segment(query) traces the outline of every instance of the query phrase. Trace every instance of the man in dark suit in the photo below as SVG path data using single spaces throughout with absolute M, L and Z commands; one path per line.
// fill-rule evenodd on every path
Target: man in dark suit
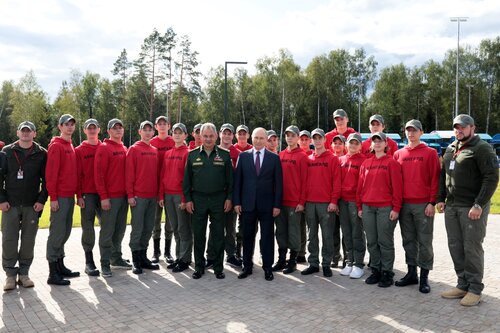
M 253 264 L 252 260 L 254 252 L 257 221 L 260 221 L 261 238 L 260 245 L 265 279 L 269 281 L 273 280 L 272 265 L 274 261 L 274 218 L 279 215 L 282 201 L 283 184 L 281 164 L 279 156 L 266 150 L 267 134 L 265 128 L 256 128 L 252 134 L 253 149 L 240 153 L 235 173 L 233 199 L 235 212 L 241 216 L 243 231 L 243 270 L 237 278 L 243 279 L 252 274 Z

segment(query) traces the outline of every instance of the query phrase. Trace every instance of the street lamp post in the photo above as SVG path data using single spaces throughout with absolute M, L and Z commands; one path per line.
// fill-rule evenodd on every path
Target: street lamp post
M 364 83 L 360 82 L 358 84 L 358 133 L 361 133 L 360 129 L 361 119 L 361 90 L 363 86 L 363 84 Z
M 468 114 L 471 115 L 471 88 L 475 87 L 473 86 L 475 85 L 469 84 L 466 85 L 468 89 Z
M 456 90 L 455 111 L 455 116 L 459 115 L 458 114 L 458 108 L 459 102 L 458 104 L 459 88 L 459 55 L 460 27 L 460 22 L 466 22 L 468 18 L 469 17 L 451 17 L 450 20 L 452 22 L 457 22 L 457 45 L 456 66 Z
M 227 123 L 228 121 L 228 107 L 227 102 L 228 104 L 227 98 L 228 100 L 227 93 L 227 65 L 230 64 L 247 64 L 247 62 L 231 61 L 226 61 L 225 64 L 225 70 L 224 75 L 225 73 L 224 90 L 224 123 Z

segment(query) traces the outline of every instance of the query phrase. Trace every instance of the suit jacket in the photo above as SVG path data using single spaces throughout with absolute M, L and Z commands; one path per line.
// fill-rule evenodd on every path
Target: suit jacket
M 272 212 L 273 208 L 281 208 L 283 191 L 283 184 L 281 163 L 278 155 L 265 151 L 259 175 L 257 177 L 253 156 L 254 149 L 240 153 L 235 173 L 233 199 L 233 205 L 241 205 L 243 212 L 259 211 L 260 212 Z

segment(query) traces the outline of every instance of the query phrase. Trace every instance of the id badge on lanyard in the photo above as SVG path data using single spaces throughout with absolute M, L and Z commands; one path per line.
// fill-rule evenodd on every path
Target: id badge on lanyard
M 23 170 L 20 168 L 17 173 L 17 178 L 18 180 L 22 180 L 24 178 L 23 175 Z
M 455 161 L 454 159 L 450 161 L 449 170 L 454 170 L 455 166 Z

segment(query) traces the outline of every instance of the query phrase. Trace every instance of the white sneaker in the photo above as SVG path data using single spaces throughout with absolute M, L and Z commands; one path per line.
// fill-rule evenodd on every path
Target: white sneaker
M 364 269 L 356 266 L 354 266 L 351 273 L 350 274 L 350 278 L 354 279 L 358 279 L 362 277 L 365 274 Z
M 351 273 L 353 269 L 353 266 L 349 266 L 347 265 L 346 267 L 341 270 L 340 275 L 345 276 L 349 276 Z

